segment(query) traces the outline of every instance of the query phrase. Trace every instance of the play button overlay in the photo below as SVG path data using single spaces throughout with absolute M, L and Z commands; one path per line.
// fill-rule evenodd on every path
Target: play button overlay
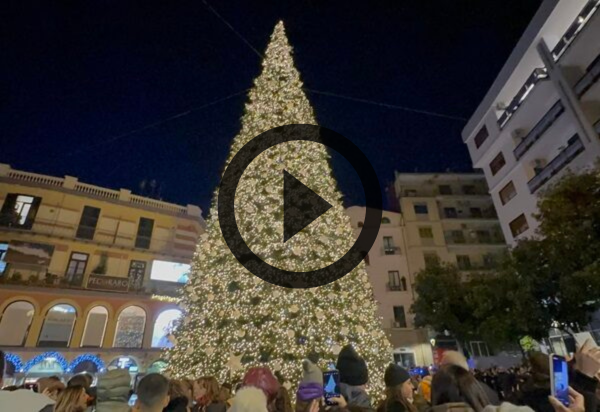
M 378 234 L 382 216 L 382 194 L 378 178 L 367 158 L 354 143 L 332 130 L 314 125 L 295 124 L 274 128 L 257 136 L 244 145 L 232 158 L 223 175 L 219 188 L 217 203 L 218 220 L 224 240 L 235 258 L 250 272 L 261 279 L 272 284 L 289 288 L 310 288 L 326 285 L 341 278 L 352 271 L 365 257 L 371 248 Z M 295 141 L 307 141 L 324 145 L 340 154 L 352 165 L 359 177 L 365 194 L 366 210 L 363 226 L 352 247 L 338 260 L 325 267 L 310 271 L 298 272 L 278 268 L 264 261 L 252 251 L 245 241 L 237 225 L 235 211 L 235 196 L 238 185 L 246 169 L 257 157 L 270 148 L 276 145 Z M 320 218 L 333 206 L 285 169 L 283 169 L 283 233 L 282 244 L 287 242 L 312 223 Z
M 284 170 L 284 243 L 326 212 L 333 206 L 305 185 L 286 170 Z

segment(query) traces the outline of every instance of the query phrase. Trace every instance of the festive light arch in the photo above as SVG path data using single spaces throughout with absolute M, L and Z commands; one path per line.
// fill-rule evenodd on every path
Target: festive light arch
M 72 372 L 80 363 L 84 362 L 89 361 L 95 364 L 97 368 L 98 372 L 103 372 L 106 368 L 104 361 L 99 357 L 95 355 L 91 354 L 85 354 L 78 356 L 74 359 L 71 362 L 65 372 Z
M 14 366 L 15 372 L 22 372 L 23 367 L 23 363 L 21 358 L 17 355 L 12 353 L 5 353 L 5 360 L 10 363 Z
M 23 372 L 28 372 L 34 366 L 40 363 L 48 358 L 55 358 L 56 362 L 58 362 L 63 370 L 63 371 L 67 371 L 68 367 L 68 362 L 63 355 L 58 352 L 54 351 L 49 351 L 36 356 L 25 363 L 22 369 Z

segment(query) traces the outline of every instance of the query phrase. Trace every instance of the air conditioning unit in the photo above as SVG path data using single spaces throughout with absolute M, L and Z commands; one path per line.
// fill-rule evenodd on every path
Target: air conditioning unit
M 497 111 L 505 111 L 507 109 L 507 105 L 503 102 L 497 102 L 495 107 Z
M 527 131 L 525 129 L 521 128 L 517 128 L 513 130 L 511 134 L 513 139 L 517 144 L 521 142 L 526 136 L 527 135 Z

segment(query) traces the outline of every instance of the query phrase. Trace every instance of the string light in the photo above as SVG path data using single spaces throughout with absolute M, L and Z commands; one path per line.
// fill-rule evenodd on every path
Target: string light
M 54 351 L 50 351 L 38 355 L 28 361 L 23 367 L 23 372 L 27 372 L 34 366 L 46 360 L 52 360 L 58 363 L 63 371 L 67 371 L 68 367 L 68 362 L 63 355 L 58 352 Z
M 151 299 L 154 300 L 169 303 L 178 303 L 179 301 L 179 299 L 175 297 L 163 295 L 151 295 Z
M 18 355 L 11 353 L 5 353 L 5 360 L 8 362 L 12 363 L 13 367 L 16 372 L 22 372 L 23 370 L 23 363 L 21 359 Z
M 98 372 L 104 372 L 106 368 L 104 361 L 99 357 L 95 355 L 89 354 L 85 354 L 77 357 L 71 362 L 66 370 L 67 373 L 73 372 L 78 365 L 83 362 L 89 361 L 95 364 Z
M 294 392 L 302 374 L 301 362 L 311 351 L 320 354 L 322 368 L 335 361 L 342 346 L 351 343 L 368 364 L 370 378 L 369 387 L 375 399 L 383 394 L 383 372 L 392 359 L 391 345 L 383 331 L 364 262 L 339 281 L 314 289 L 287 289 L 264 282 L 247 271 L 234 257 L 224 242 L 217 217 L 216 204 L 213 203 L 206 233 L 202 237 L 192 264 L 192 273 L 179 302 L 185 312 L 181 324 L 176 332 L 177 345 L 168 352 L 170 375 L 176 377 L 192 377 L 212 375 L 221 381 L 238 380 L 250 366 L 268 365 Z M 298 272 L 305 272 L 327 266 L 340 258 L 354 243 L 353 229 L 341 203 L 342 196 L 334 179 L 325 146 L 311 142 L 294 141 L 271 148 L 262 154 L 246 169 L 238 187 L 235 200 L 236 220 L 241 233 L 250 248 L 267 262 L 282 269 Z M 233 142 L 227 164 L 242 146 L 257 135 L 278 126 L 289 124 L 316 124 L 314 112 L 304 92 L 300 76 L 294 65 L 291 49 L 282 22 L 276 26 L 265 54 L 262 72 L 251 89 L 241 122 L 241 130 Z M 284 168 L 334 206 L 330 210 L 283 244 L 283 172 Z

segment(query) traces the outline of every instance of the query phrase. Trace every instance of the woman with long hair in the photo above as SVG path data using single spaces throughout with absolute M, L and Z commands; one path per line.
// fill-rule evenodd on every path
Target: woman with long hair
M 87 405 L 87 395 L 84 387 L 80 385 L 76 385 L 65 388 L 59 395 L 56 403 L 54 406 L 54 412 L 85 412 Z
M 390 364 L 386 369 L 384 377 L 386 388 L 384 401 L 382 401 L 377 409 L 377 412 L 417 412 L 416 408 L 412 403 L 414 389 L 411 380 L 410 374 L 403 368 L 395 364 Z
M 477 381 L 473 375 L 462 367 L 454 365 L 445 365 L 435 374 L 432 380 L 431 395 L 431 401 L 434 411 L 453 410 L 473 410 L 480 412 L 491 403 L 481 383 Z
M 226 403 L 220 400 L 220 386 L 216 378 L 212 376 L 203 377 L 198 380 L 198 386 L 199 388 L 198 395 L 195 394 L 197 403 L 193 411 L 204 412 L 225 412 L 227 408 Z

